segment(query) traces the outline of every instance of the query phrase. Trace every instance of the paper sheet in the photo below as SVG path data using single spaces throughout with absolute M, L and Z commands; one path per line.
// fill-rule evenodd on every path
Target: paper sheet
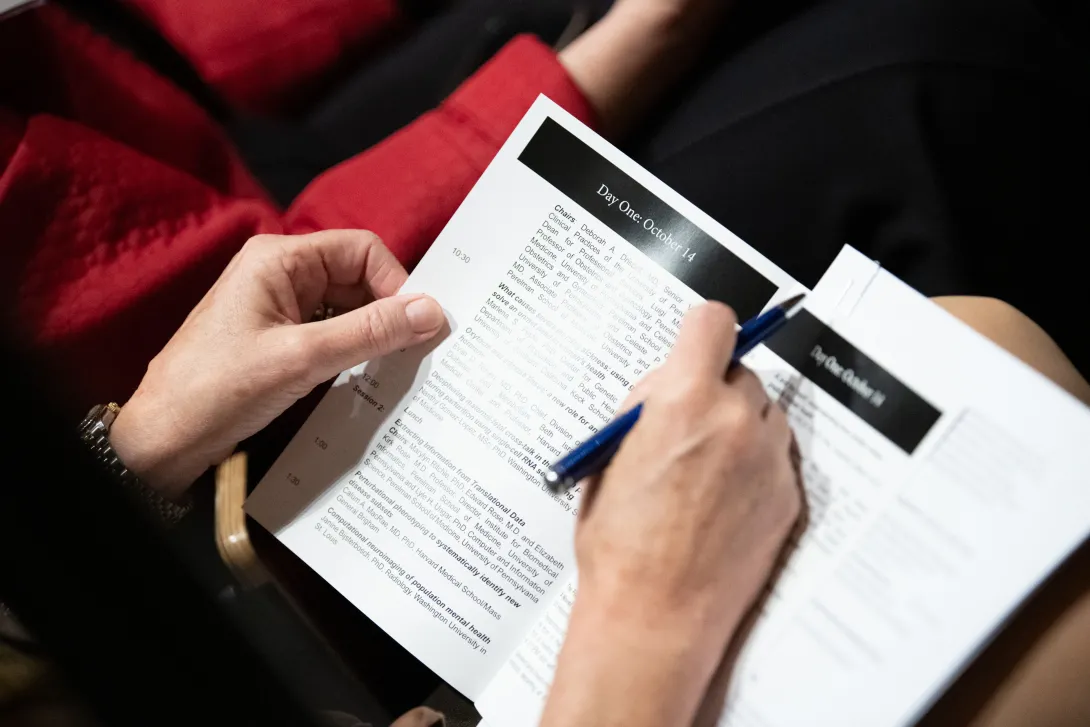
M 635 380 L 666 357 L 685 310 L 706 297 L 724 299 L 745 318 L 798 289 L 791 278 L 545 98 L 533 106 L 408 281 L 404 292 L 429 292 L 445 307 L 452 331 L 428 349 L 407 351 L 365 364 L 343 374 L 252 495 L 246 509 L 361 610 L 461 692 L 476 698 L 573 572 L 572 535 L 579 494 L 556 498 L 543 490 L 541 476 L 547 465 L 609 420 Z
M 1079 445 L 1090 437 L 1090 418 L 1085 407 L 857 253 L 846 248 L 808 298 L 808 312 L 747 362 L 765 376 L 770 391 L 788 392 L 790 418 L 804 454 L 811 523 L 742 652 L 721 724 L 731 727 L 770 727 L 829 724 L 876 727 L 913 724 L 1017 606 L 1086 536 L 1090 528 L 1090 495 Z M 512 727 L 537 724 L 570 608 L 557 601 L 478 701 L 478 709 L 493 726 Z

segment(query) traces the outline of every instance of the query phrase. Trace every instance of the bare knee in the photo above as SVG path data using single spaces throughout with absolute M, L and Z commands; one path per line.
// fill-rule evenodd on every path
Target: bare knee
M 1014 307 L 998 299 L 965 296 L 934 297 L 934 302 L 971 327 L 1020 359 L 1084 402 L 1090 404 L 1090 386 L 1063 352 L 1042 328 Z

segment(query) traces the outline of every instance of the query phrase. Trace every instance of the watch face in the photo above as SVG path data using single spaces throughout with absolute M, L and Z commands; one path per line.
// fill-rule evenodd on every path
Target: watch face
M 107 421 L 103 415 L 108 411 L 106 406 L 102 405 L 97 405 L 90 410 L 85 418 L 80 424 L 78 432 L 84 437 L 90 437 L 98 433 L 106 433 L 113 418 Z

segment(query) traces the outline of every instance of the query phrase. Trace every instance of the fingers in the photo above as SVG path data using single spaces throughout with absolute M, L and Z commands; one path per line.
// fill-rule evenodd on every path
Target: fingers
M 790 453 L 792 432 L 783 409 L 769 398 L 764 385 L 754 373 L 742 365 L 738 365 L 730 370 L 726 378 L 727 384 L 741 394 L 747 408 L 759 414 L 761 428 L 768 442 L 774 447 Z
M 626 397 L 616 411 L 615 416 L 618 416 L 631 409 L 641 402 L 647 399 L 649 395 L 661 382 L 657 381 L 660 377 L 660 370 L 656 369 L 647 373 L 634 384 Z
M 677 340 L 666 365 L 676 370 L 680 368 L 687 374 L 699 378 L 712 377 L 716 379 L 722 378 L 731 359 L 736 340 L 735 328 L 737 321 L 734 311 L 726 305 L 713 301 L 690 309 L 685 315 Z
M 372 292 L 375 298 L 383 298 L 396 294 L 407 278 L 407 272 L 397 259 L 374 233 L 360 230 L 329 230 L 285 239 L 286 253 L 296 255 L 317 257 L 326 271 L 329 286 L 364 286 Z
M 674 347 L 664 367 L 650 372 L 636 383 L 618 410 L 623 413 L 645 399 L 663 383 L 661 376 L 668 382 L 675 379 L 679 371 L 691 378 L 721 380 L 730 364 L 736 340 L 736 317 L 732 309 L 723 304 L 714 301 L 692 308 L 686 315 Z M 735 383 L 745 392 L 751 404 L 761 409 L 767 401 L 763 387 L 753 374 L 742 367 L 737 367 L 727 381 Z
M 446 321 L 442 308 L 431 297 L 414 294 L 384 298 L 334 318 L 296 327 L 296 335 L 301 336 L 300 347 L 304 360 L 300 362 L 309 376 L 316 384 L 358 364 L 428 340 L 437 334 Z
M 329 285 L 321 302 L 332 307 L 337 313 L 358 308 L 376 299 L 376 298 L 366 286 L 358 285 Z
M 743 366 L 736 366 L 728 372 L 735 346 L 737 319 L 732 309 L 718 302 L 710 302 L 692 309 L 686 314 L 674 348 L 666 365 L 676 370 L 681 368 L 685 375 L 700 379 L 722 379 L 726 374 L 726 383 L 741 394 L 748 407 L 761 414 L 762 419 L 767 418 L 772 407 L 763 385 L 756 375 Z
M 767 418 L 771 404 L 763 385 L 757 376 L 747 368 L 741 365 L 737 365 L 729 371 L 726 377 L 727 384 L 741 393 L 747 405 L 762 414 L 762 418 Z

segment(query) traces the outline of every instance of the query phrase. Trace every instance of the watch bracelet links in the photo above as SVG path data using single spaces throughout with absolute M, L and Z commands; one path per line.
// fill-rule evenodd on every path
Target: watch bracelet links
M 119 483 L 158 521 L 167 526 L 176 525 L 192 508 L 192 501 L 174 502 L 164 497 L 141 481 L 137 475 L 128 469 L 115 452 L 109 439 L 109 425 L 102 421 L 101 416 L 107 411 L 115 417 L 120 408 L 115 402 L 108 405 L 94 407 L 80 426 L 80 437 L 103 472 Z

